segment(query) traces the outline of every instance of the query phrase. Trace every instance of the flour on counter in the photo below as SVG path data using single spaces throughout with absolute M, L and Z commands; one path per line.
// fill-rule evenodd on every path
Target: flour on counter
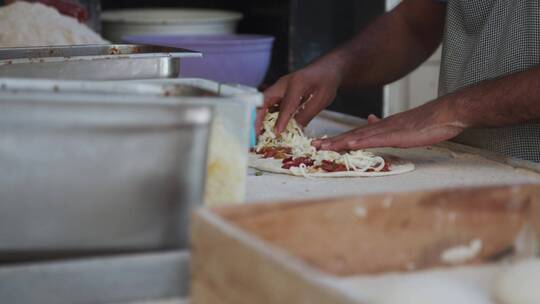
M 480 266 L 471 266 L 448 268 L 442 268 L 423 271 L 403 273 L 392 273 L 368 276 L 359 276 L 343 278 L 337 278 L 333 277 L 325 282 L 330 287 L 362 303 L 387 304 L 455 304 L 459 303 L 476 304 L 495 304 L 491 297 L 494 278 L 503 266 L 499 265 L 484 265 Z
M 358 217 L 363 218 L 367 217 L 367 210 L 364 206 L 360 206 L 360 205 L 356 207 L 354 212 Z
M 109 43 L 85 25 L 80 23 L 76 19 L 62 15 L 54 8 L 38 3 L 30 3 L 23 1 L 18 1 L 14 3 L 0 8 L 0 47 L 18 47 L 41 46 L 64 45 L 91 44 L 105 44 Z
M 482 241 L 477 238 L 466 245 L 458 246 L 445 250 L 441 255 L 441 261 L 448 264 L 454 265 L 458 264 L 462 264 L 476 258 L 481 251 L 483 246 Z

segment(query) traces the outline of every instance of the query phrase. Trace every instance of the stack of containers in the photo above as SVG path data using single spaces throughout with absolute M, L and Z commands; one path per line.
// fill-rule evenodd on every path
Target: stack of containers
M 207 204 L 238 203 L 244 201 L 247 170 L 247 154 L 252 107 L 260 104 L 262 96 L 254 90 L 240 86 L 225 85 L 203 79 L 179 79 L 164 81 L 123 81 L 117 82 L 14 79 L 0 79 L 0 91 L 9 102 L 2 103 L 7 111 L 12 109 L 11 103 L 18 106 L 17 112 L 3 111 L 5 128 L 9 128 L 17 122 L 20 126 L 43 123 L 58 124 L 59 131 L 43 137 L 40 130 L 30 130 L 23 136 L 17 132 L 3 132 L 3 141 L 11 144 L 2 146 L 1 172 L 22 172 L 18 174 L 3 175 L 0 185 L 2 196 L 0 231 L 22 231 L 28 237 L 23 240 L 9 234 L 0 242 L 6 251 L 22 251 L 36 249 L 42 246 L 48 250 L 67 250 L 154 249 L 186 246 L 187 217 L 191 209 L 203 200 L 200 189 L 204 189 L 204 199 Z M 169 140 L 166 134 L 182 123 L 174 118 L 183 118 L 194 124 L 207 124 L 209 128 L 194 128 L 190 134 L 178 137 L 191 139 L 182 141 Z M 160 204 L 170 204 L 173 197 L 179 199 L 174 213 Z M 103 125 L 97 125 L 94 134 L 83 128 L 95 120 Z M 203 114 L 201 109 L 214 109 L 214 119 L 210 126 L 209 114 Z M 206 131 L 210 132 L 208 151 L 206 155 Z M 197 164 L 206 164 L 207 171 L 201 173 Z M 138 134 L 129 133 L 129 128 L 141 128 Z M 37 219 L 28 215 L 33 213 L 40 213 Z M 57 248 L 46 248 L 52 243 L 56 243 Z M 40 229 L 51 225 L 51 231 Z M 154 119 L 152 107 L 157 107 Z M 206 174 L 206 184 L 200 183 Z M 164 134 L 155 138 L 152 134 Z M 13 247 L 14 242 L 22 245 Z
M 120 65 L 124 70 L 105 71 L 107 81 L 0 78 L 0 170 L 5 173 L 0 178 L 0 277 L 13 272 L 1 265 L 6 262 L 28 262 L 27 273 L 32 279 L 38 266 L 34 261 L 54 259 L 70 260 L 74 269 L 82 269 L 72 258 L 91 257 L 121 263 L 112 255 L 123 254 L 130 255 L 152 251 L 146 258 L 158 261 L 171 261 L 170 252 L 178 253 L 187 248 L 187 224 L 190 211 L 204 201 L 211 205 L 243 202 L 245 195 L 248 149 L 253 110 L 262 103 L 262 95 L 257 90 L 239 85 L 229 85 L 202 79 L 177 79 L 175 70 L 167 77 L 162 70 L 155 72 L 166 78 L 148 80 L 116 74 L 137 70 L 137 61 L 163 63 L 170 67 L 166 54 L 134 56 L 110 53 L 96 56 L 66 57 L 65 62 L 75 79 L 83 78 L 87 68 L 94 73 L 97 67 Z M 57 57 L 51 61 L 38 58 L 10 60 L 0 57 L 0 75 L 9 76 L 12 71 L 44 70 L 49 67 L 60 71 L 48 75 L 69 78 L 62 68 L 63 62 Z M 96 297 L 80 299 L 88 302 L 144 299 L 140 288 L 115 289 L 116 297 L 107 297 L 97 291 L 91 295 L 85 292 L 92 283 L 77 276 L 75 287 L 69 289 L 71 297 L 80 290 L 81 295 Z M 68 276 L 58 277 L 66 267 L 60 262 L 48 265 L 58 280 L 67 280 Z M 27 298 L 27 293 L 18 292 L 11 284 L 9 299 Z M 47 50 L 23 50 L 36 54 L 47 54 Z M 48 303 L 44 293 L 31 295 Z M 49 303 L 63 303 L 56 294 Z M 183 265 L 178 276 L 186 277 Z M 92 79 L 100 79 L 100 74 L 91 74 Z M 121 259 L 127 266 L 132 258 Z M 175 260 L 185 260 L 184 253 Z M 48 280 L 39 280 L 44 287 Z M 154 286 L 154 296 L 160 289 Z M 91 265 L 83 261 L 80 265 Z

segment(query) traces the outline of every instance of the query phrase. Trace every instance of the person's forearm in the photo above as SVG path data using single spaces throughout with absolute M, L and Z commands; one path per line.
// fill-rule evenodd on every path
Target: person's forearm
M 540 121 L 540 66 L 526 71 L 517 73 L 497 79 L 492 80 L 488 80 L 440 98 L 442 102 L 448 103 L 453 110 L 460 123 L 467 127 L 498 127 L 532 121 Z
M 436 49 L 442 40 L 445 12 L 445 5 L 436 3 L 432 0 L 406 0 L 390 12 L 382 15 L 352 40 L 316 61 L 316 63 L 326 64 L 330 67 L 337 68 L 342 76 L 341 82 L 343 86 L 367 87 L 387 84 L 404 76 L 428 58 Z

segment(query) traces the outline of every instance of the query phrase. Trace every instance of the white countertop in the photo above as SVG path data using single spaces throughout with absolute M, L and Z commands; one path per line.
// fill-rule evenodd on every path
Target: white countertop
M 398 192 L 451 187 L 530 183 L 540 183 L 540 174 L 493 161 L 477 155 L 453 152 L 442 148 L 429 147 L 427 148 L 401 149 L 379 149 L 379 151 L 395 155 L 413 162 L 416 167 L 416 171 L 400 175 L 381 177 L 357 178 L 335 178 L 315 179 L 268 173 L 264 173 L 260 176 L 255 176 L 255 170 L 249 169 L 247 185 L 247 202 L 311 199 L 344 196 L 349 196 L 387 192 Z M 311 124 L 305 132 L 313 136 L 334 135 L 346 131 L 354 127 L 355 119 L 343 116 L 349 122 L 340 122 L 335 120 L 318 117 Z

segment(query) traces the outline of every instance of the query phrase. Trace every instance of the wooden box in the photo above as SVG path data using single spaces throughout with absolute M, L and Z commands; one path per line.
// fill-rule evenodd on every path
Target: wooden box
M 467 188 L 392 194 L 315 201 L 244 205 L 215 209 L 204 209 L 197 212 L 193 218 L 191 230 L 192 273 L 191 290 L 192 303 L 197 304 L 344 303 L 361 303 L 355 299 L 340 293 L 328 283 L 331 279 L 357 275 L 416 270 L 450 266 L 441 256 L 446 250 L 479 239 L 483 245 L 480 252 L 462 263 L 475 264 L 488 262 L 512 251 L 516 237 L 527 224 L 534 224 L 540 233 L 540 185 L 523 185 L 480 188 Z

